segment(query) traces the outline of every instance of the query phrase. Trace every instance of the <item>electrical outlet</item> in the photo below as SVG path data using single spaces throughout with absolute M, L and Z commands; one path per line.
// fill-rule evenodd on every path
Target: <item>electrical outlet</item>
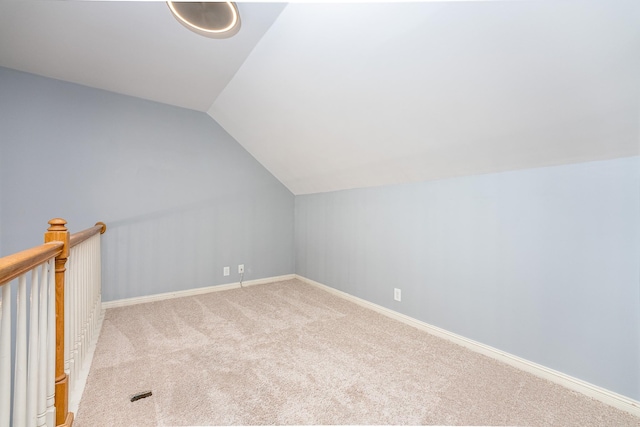
M 400 302 L 401 300 L 401 289 L 395 288 L 394 289 L 394 300 Z
M 223 268 L 223 275 L 225 276 L 229 276 L 230 274 L 230 268 L 231 267 L 227 266 Z
M 239 266 L 238 264 L 238 272 L 239 274 L 243 274 L 244 272 L 244 264 L 240 264 Z

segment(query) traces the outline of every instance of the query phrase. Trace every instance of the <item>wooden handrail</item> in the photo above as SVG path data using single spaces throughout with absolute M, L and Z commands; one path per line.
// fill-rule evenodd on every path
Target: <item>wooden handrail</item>
M 2 258 L 0 258 L 0 285 L 4 284 L 27 272 L 49 259 L 59 256 L 62 252 L 64 244 L 63 242 L 54 241 L 19 252 Z
M 69 245 L 71 248 L 83 242 L 93 236 L 99 233 L 103 235 L 106 230 L 106 225 L 102 222 L 97 222 L 96 225 L 85 230 L 71 234 L 69 241 Z

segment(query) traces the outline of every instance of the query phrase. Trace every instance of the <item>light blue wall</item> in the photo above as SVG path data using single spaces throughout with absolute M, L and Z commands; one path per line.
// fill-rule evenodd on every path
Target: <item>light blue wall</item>
M 640 157 L 629 158 L 402 185 L 344 191 L 296 197 L 295 235 L 296 247 L 296 273 L 396 311 L 633 398 L 640 399 Z M 402 302 L 393 302 L 393 287 L 402 289 Z
M 41 243 L 49 218 L 57 216 L 67 219 L 71 231 L 78 231 L 103 220 L 109 229 L 103 237 L 104 265 L 103 301 L 227 283 L 238 281 L 237 264 L 245 263 L 245 280 L 289 274 L 294 270 L 293 239 L 294 196 L 206 114 L 0 68 L 0 196 L 1 251 L 5 255 Z M 231 277 L 222 277 L 223 266 L 233 266 Z
M 2 247 L 3 247 L 2 242 L 2 198 L 3 200 L 2 193 L 2 173 L 0 172 L 0 256 L 4 253 Z M 3 152 L 2 146 L 3 144 L 1 143 L 2 139 L 1 132 L 0 130 L 0 169 L 1 171 L 2 165 L 2 161 L 3 157 L 2 150 Z M 2 93 L 1 89 L 2 87 L 1 83 L 0 82 L 0 97 Z

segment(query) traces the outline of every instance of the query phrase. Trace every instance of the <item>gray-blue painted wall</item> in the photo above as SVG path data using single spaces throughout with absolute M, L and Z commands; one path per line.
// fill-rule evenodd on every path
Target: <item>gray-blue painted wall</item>
M 621 159 L 410 184 L 300 196 L 296 197 L 295 235 L 296 249 L 296 273 L 356 296 L 635 399 L 640 399 L 640 157 Z M 393 287 L 402 289 L 402 302 L 393 301 Z
M 53 216 L 65 217 L 71 231 L 79 231 L 101 220 L 107 224 L 108 231 L 103 237 L 103 301 L 238 282 L 237 264 L 245 263 L 245 280 L 289 274 L 294 270 L 293 237 L 294 196 L 215 122 L 207 114 L 0 68 L 0 196 L 1 249 L 3 256 L 41 243 L 49 219 Z M 232 276 L 223 277 L 223 266 L 231 266 Z

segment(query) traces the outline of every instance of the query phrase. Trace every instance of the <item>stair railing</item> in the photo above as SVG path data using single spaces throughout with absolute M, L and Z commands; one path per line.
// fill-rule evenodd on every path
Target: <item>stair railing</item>
M 69 391 L 70 395 L 83 385 L 79 382 L 81 370 L 85 365 L 87 357 L 87 350 L 97 337 L 102 318 L 101 299 L 101 266 L 100 237 L 106 230 L 106 224 L 99 222 L 94 227 L 70 235 L 70 252 L 67 264 L 67 272 L 65 284 L 65 306 L 76 308 L 72 310 L 65 310 L 65 371 L 69 376 Z
M 64 219 L 56 218 L 48 222 L 50 226 L 45 234 L 45 244 L 1 258 L 0 259 L 0 427 L 19 426 L 72 426 L 73 414 L 68 412 L 69 390 L 69 375 L 71 368 L 81 364 L 87 343 L 97 333 L 96 327 L 100 314 L 100 266 L 99 237 L 107 228 L 102 222 L 85 231 L 70 236 Z M 11 324 L 12 284 L 15 280 L 17 285 L 15 326 Z M 66 262 L 71 256 L 69 284 L 65 284 Z M 12 337 L 15 337 L 15 362 L 13 371 L 11 367 L 12 350 Z

